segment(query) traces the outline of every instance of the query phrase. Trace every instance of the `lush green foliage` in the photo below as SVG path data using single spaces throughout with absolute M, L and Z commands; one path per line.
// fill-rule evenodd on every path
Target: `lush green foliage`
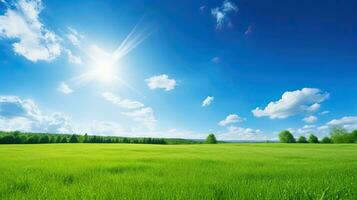
M 294 137 L 289 131 L 285 130 L 279 133 L 279 138 L 280 142 L 287 143 L 294 143 L 296 142 Z
M 311 143 L 319 143 L 319 141 L 317 137 L 315 135 L 311 134 L 310 134 L 308 138 L 308 142 Z
M 162 145 L 100 144 L 68 144 L 16 145 L 0 145 L 0 199 L 4 200 L 13 199 L 34 199 L 38 200 L 53 199 L 180 199 L 350 199 L 357 199 L 357 148 L 356 144 L 315 145 L 307 144 L 238 144 Z
M 199 141 L 180 139 L 174 139 L 168 138 L 170 139 L 156 138 L 133 138 L 125 137 L 103 136 L 90 136 L 86 134 L 84 135 L 77 135 L 59 134 L 37 133 L 23 133 L 18 131 L 10 132 L 0 132 L 0 144 L 26 144 L 49 143 L 129 143 L 152 144 L 186 144 L 203 143 Z
M 206 143 L 209 144 L 216 144 L 217 142 L 216 138 L 214 134 L 209 134 L 206 139 Z
M 304 136 L 300 136 L 297 141 L 299 143 L 307 143 L 307 141 L 305 137 Z
M 333 143 L 352 143 L 357 142 L 357 135 L 356 130 L 349 133 L 346 129 L 339 127 L 334 127 L 331 132 L 331 139 Z
M 325 137 L 320 141 L 323 143 L 331 143 L 331 139 L 329 137 Z

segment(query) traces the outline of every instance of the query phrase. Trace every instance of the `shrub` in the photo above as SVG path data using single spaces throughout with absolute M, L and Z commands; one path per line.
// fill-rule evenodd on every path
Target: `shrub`
M 279 138 L 280 142 L 285 143 L 294 143 L 296 142 L 294 137 L 293 136 L 289 131 L 285 130 L 279 133 Z
M 216 144 L 217 142 L 216 138 L 214 134 L 209 134 L 206 139 L 206 143 L 209 144 Z
M 300 136 L 297 141 L 299 143 L 307 143 L 307 141 L 305 137 L 304 136 Z
M 318 139 L 315 135 L 311 134 L 310 133 L 308 140 L 309 143 L 319 143 Z
M 331 139 L 330 138 L 326 136 L 327 137 L 325 137 L 320 141 L 323 143 L 331 143 Z

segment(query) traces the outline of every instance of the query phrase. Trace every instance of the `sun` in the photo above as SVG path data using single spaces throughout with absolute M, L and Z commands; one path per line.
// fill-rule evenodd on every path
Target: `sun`
M 91 58 L 90 69 L 91 67 L 90 74 L 91 78 L 99 81 L 107 83 L 111 83 L 117 80 L 118 78 L 118 59 L 112 54 L 108 53 L 101 49 L 93 45 L 90 56 Z

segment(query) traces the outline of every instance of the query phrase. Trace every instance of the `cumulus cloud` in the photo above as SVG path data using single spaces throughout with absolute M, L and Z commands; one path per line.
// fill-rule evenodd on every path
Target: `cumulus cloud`
M 73 91 L 65 82 L 61 82 L 58 88 L 58 91 L 62 92 L 64 94 L 69 94 L 73 92 Z
M 61 54 L 61 46 L 59 42 L 59 37 L 53 32 L 47 29 L 42 23 L 39 17 L 39 15 L 43 8 L 41 0 L 20 0 L 12 6 L 9 6 L 3 15 L 0 15 L 0 37 L 11 40 L 16 39 L 13 43 L 13 49 L 15 53 L 23 56 L 30 61 L 35 62 L 39 60 L 50 61 L 54 59 Z
M 126 116 L 130 117 L 135 121 L 142 123 L 145 126 L 150 130 L 154 130 L 155 129 L 157 120 L 155 118 L 153 110 L 151 107 L 145 107 L 143 108 L 129 112 L 123 112 L 122 114 Z
M 244 121 L 245 119 L 235 114 L 229 114 L 226 118 L 218 123 L 221 126 L 225 126 L 229 124 L 240 122 Z
M 0 129 L 7 131 L 14 131 L 16 130 L 34 132 L 46 132 L 67 133 L 72 132 L 72 128 L 70 124 L 70 118 L 62 113 L 55 112 L 50 115 L 45 115 L 40 112 L 40 110 L 33 100 L 29 99 L 22 99 L 16 96 L 0 96 Z
M 141 108 L 145 105 L 144 104 L 140 102 L 127 99 L 123 99 L 116 95 L 110 92 L 104 92 L 103 94 L 102 92 L 102 97 L 106 100 L 122 108 L 129 109 L 134 109 Z
M 327 125 L 332 126 L 339 126 L 349 130 L 353 130 L 357 129 L 357 116 L 346 116 L 338 119 L 334 119 L 328 122 Z
M 214 98 L 213 96 L 207 96 L 203 101 L 201 106 L 204 107 L 208 106 L 213 102 Z
M 309 123 L 313 123 L 317 121 L 318 119 L 318 118 L 312 115 L 307 117 L 306 117 L 302 119 L 304 122 Z
M 148 86 L 151 90 L 161 88 L 166 90 L 167 91 L 173 90 L 177 84 L 175 80 L 173 79 L 169 79 L 169 76 L 165 74 L 161 74 L 163 75 L 154 76 L 144 80 L 146 81 Z
M 231 21 L 228 15 L 233 12 L 237 12 L 238 11 L 238 7 L 232 2 L 228 0 L 225 0 L 221 6 L 211 9 L 211 13 L 212 15 L 216 20 L 216 28 L 218 29 L 220 29 L 225 25 L 231 26 Z
M 299 90 L 284 92 L 280 100 L 274 102 L 270 102 L 263 110 L 258 107 L 251 112 L 255 115 L 253 116 L 260 117 L 267 116 L 272 119 L 283 119 L 295 115 L 305 113 L 309 113 L 317 111 L 320 107 L 320 103 L 321 103 L 329 98 L 329 93 L 323 92 L 319 89 L 315 88 L 304 88 Z

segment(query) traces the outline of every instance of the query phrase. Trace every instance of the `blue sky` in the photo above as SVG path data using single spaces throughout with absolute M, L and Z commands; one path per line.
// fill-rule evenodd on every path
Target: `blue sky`
M 357 67 L 357 26 L 357 15 L 353 13 L 357 3 L 353 1 L 276 1 L 272 4 L 268 2 L 252 0 L 183 1 L 175 2 L 154 0 L 140 1 L 76 1 L 22 0 L 18 1 L 0 0 L 0 130 L 42 131 L 48 132 L 135 136 L 203 138 L 211 131 L 221 140 L 255 140 L 276 139 L 276 133 L 284 129 L 289 129 L 296 135 L 306 135 L 313 132 L 319 136 L 327 135 L 330 127 L 338 125 L 350 130 L 357 129 Z

